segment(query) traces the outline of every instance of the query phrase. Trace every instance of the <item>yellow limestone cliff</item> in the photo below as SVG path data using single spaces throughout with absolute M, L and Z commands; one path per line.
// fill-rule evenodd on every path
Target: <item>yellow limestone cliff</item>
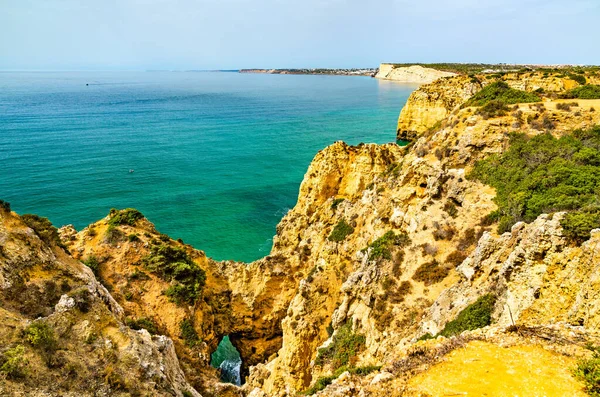
M 547 132 L 539 120 L 551 119 L 555 137 L 600 124 L 600 100 L 568 100 L 577 110 L 565 108 L 560 100 L 515 105 L 507 115 L 487 119 L 462 104 L 484 84 L 467 76 L 455 76 L 424 85 L 409 98 L 405 119 L 410 146 L 362 144 L 354 147 L 339 141 L 317 153 L 302 181 L 297 203 L 279 223 L 270 255 L 249 264 L 208 259 L 203 252 L 159 233 L 149 221 L 133 210 L 113 211 L 105 218 L 78 232 L 69 226 L 61 229 L 59 238 L 68 251 L 40 240 L 43 230 L 36 231 L 14 213 L 0 212 L 0 288 L 1 340 L 13 349 L 22 344 L 36 378 L 29 383 L 18 378 L 0 379 L 0 390 L 27 394 L 39 388 L 47 395 L 83 394 L 120 395 L 163 393 L 211 396 L 295 396 L 303 392 L 323 396 L 431 396 L 493 393 L 497 396 L 583 395 L 583 386 L 570 371 L 585 353 L 586 343 L 599 344 L 600 299 L 596 276 L 600 258 L 600 230 L 580 246 L 567 243 L 560 224 L 562 213 L 540 216 L 530 224 L 519 223 L 502 236 L 485 216 L 495 209 L 495 189 L 465 177 L 476 161 L 507 149 L 510 132 L 522 131 L 530 136 Z M 448 338 L 417 340 L 427 333 L 436 334 L 462 310 L 489 294 L 494 296 L 491 325 Z M 245 381 L 242 387 L 220 383 L 217 370 L 210 367 L 210 355 L 225 334 L 241 353 Z M 22 338 L 23 332 L 38 316 L 60 335 L 65 358 L 62 368 L 44 363 L 44 351 Z M 82 288 L 89 292 L 92 310 L 78 310 L 75 292 Z M 571 82 L 555 77 L 543 89 L 561 91 L 571 87 Z M 537 90 L 534 75 L 510 82 L 528 90 Z M 83 369 L 70 380 L 58 382 L 70 364 Z M 46 287 L 47 280 L 57 280 L 58 287 Z M 79 260 L 95 266 L 94 275 Z M 154 335 L 132 328 L 153 328 Z M 102 374 L 93 378 L 89 367 Z M 196 284 L 184 284 L 193 275 Z M 94 387 L 83 382 L 92 378 Z
M 386 64 L 381 64 L 375 77 L 380 79 L 391 80 L 405 83 L 424 84 L 431 83 L 443 77 L 447 77 L 456 76 L 456 73 L 438 70 L 417 65 L 407 66 L 397 66 L 393 64 Z

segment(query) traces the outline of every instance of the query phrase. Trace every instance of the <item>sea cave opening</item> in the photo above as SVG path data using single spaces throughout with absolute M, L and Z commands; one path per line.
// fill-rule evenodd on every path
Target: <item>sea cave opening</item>
M 221 369 L 221 382 L 231 383 L 240 386 L 242 382 L 240 373 L 242 361 L 238 351 L 231 342 L 228 335 L 225 335 L 218 345 L 215 351 L 211 356 L 211 366 Z

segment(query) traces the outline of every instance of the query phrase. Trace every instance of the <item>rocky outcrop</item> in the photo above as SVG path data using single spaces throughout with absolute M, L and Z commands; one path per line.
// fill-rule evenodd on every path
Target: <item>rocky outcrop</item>
M 419 65 L 405 66 L 399 66 L 392 64 L 380 64 L 379 69 L 375 77 L 381 79 L 389 80 L 406 83 L 423 84 L 429 84 L 441 78 L 455 76 L 458 74 L 425 67 Z
M 439 124 L 473 95 L 490 83 L 500 80 L 504 81 L 512 88 L 532 92 L 539 92 L 544 100 L 549 100 L 545 95 L 560 93 L 580 85 L 576 81 L 563 74 L 544 72 L 539 72 L 492 74 L 485 74 L 444 78 L 422 86 L 411 94 L 406 104 L 401 110 L 397 127 L 397 139 L 412 140 L 429 130 L 439 128 Z M 590 74 L 586 76 L 588 83 L 595 84 L 600 81 L 600 77 Z
M 17 214 L 0 209 L 0 341 L 0 359 L 4 365 L 7 357 L 11 357 L 10 366 L 4 366 L 0 383 L 0 395 L 60 396 L 84 394 L 105 395 L 147 394 L 163 396 L 201 396 L 187 381 L 181 368 L 171 340 L 164 336 L 152 336 L 145 330 L 135 331 L 124 325 L 123 310 L 103 285 L 98 282 L 91 270 L 65 252 L 52 237 L 56 233 L 49 223 L 40 222 L 37 218 L 30 228 Z

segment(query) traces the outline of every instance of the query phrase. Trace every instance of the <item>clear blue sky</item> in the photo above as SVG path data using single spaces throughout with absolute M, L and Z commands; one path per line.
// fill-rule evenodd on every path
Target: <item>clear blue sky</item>
M 600 64 L 600 0 L 411 0 L 68 0 L 0 0 L 0 70 L 82 70 L 213 69 L 311 67 L 375 67 L 380 62 L 475 62 Z

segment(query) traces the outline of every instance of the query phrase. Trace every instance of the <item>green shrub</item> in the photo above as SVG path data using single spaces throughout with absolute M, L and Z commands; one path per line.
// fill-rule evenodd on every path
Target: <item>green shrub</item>
M 424 341 L 433 339 L 437 336 L 435 336 L 430 333 L 425 333 L 416 340 L 419 341 Z
M 440 333 L 440 335 L 447 337 L 459 334 L 464 331 L 468 330 L 472 330 L 484 327 L 491 324 L 491 317 L 496 300 L 495 294 L 487 294 L 477 299 L 478 300 L 472 304 L 468 306 L 459 313 L 455 319 L 447 323 L 443 330 Z
M 139 241 L 139 238 L 137 234 L 133 233 L 134 234 L 130 234 L 126 237 L 128 237 L 128 241 L 130 242 L 134 242 Z
M 349 322 L 338 328 L 337 332 L 334 334 L 332 342 L 327 347 L 319 349 L 315 363 L 317 365 L 321 366 L 326 363 L 331 363 L 334 369 L 351 364 L 351 360 L 364 348 L 365 338 L 363 335 L 357 334 L 352 331 L 352 324 Z
M 502 81 L 498 81 L 488 85 L 469 99 L 462 107 L 473 106 L 484 106 L 492 101 L 496 101 L 499 103 L 507 105 L 512 104 L 537 102 L 541 100 L 536 94 L 524 91 L 513 89 L 508 86 L 508 84 Z
M 312 395 L 324 389 L 336 379 L 338 377 L 336 377 L 332 375 L 330 376 L 326 376 L 318 378 L 314 385 L 312 386 L 303 393 L 305 395 Z
M 106 242 L 110 244 L 114 244 L 118 242 L 123 240 L 124 236 L 123 232 L 120 230 L 114 225 L 109 225 L 105 233 L 105 238 Z
M 136 269 L 134 272 L 129 275 L 129 279 L 132 280 L 148 280 L 151 278 L 144 272 Z
M 179 304 L 183 303 L 194 304 L 197 299 L 200 295 L 205 282 L 205 273 L 188 255 L 184 249 L 170 246 L 166 244 L 152 245 L 150 254 L 143 258 L 142 261 L 148 270 L 157 275 L 164 280 L 172 283 L 165 293 L 171 300 Z
M 591 396 L 600 397 L 600 348 L 589 345 L 587 348 L 592 351 L 592 358 L 579 360 L 577 367 L 572 371 L 575 377 L 584 383 L 586 392 Z
M 25 350 L 24 346 L 18 345 L 5 351 L 0 357 L 0 372 L 4 373 L 9 378 L 15 379 L 20 378 L 25 376 L 25 365 L 27 364 L 27 360 L 24 358 Z
M 21 218 L 27 226 L 34 230 L 34 232 L 38 235 L 40 239 L 48 244 L 58 246 L 64 248 L 59 236 L 58 231 L 47 218 L 43 217 L 33 214 L 25 214 L 21 216 Z
M 593 99 L 600 99 L 600 85 L 595 85 L 587 84 L 589 85 L 584 85 L 574 88 L 567 92 L 564 96 L 566 98 Z
M 341 219 L 328 237 L 328 240 L 336 242 L 342 242 L 346 237 L 354 232 L 354 228 L 347 223 L 345 219 Z
M 158 334 L 158 328 L 152 319 L 147 318 L 143 317 L 138 319 L 132 319 L 130 318 L 126 320 L 126 325 L 131 328 L 135 330 L 146 329 L 151 335 Z
M 108 222 L 109 225 L 114 226 L 125 225 L 134 226 L 138 220 L 144 217 L 142 213 L 135 209 L 129 208 L 119 211 L 111 211 L 111 217 Z
M 100 263 L 96 256 L 95 255 L 91 255 L 86 259 L 81 262 L 87 266 L 93 271 L 94 275 L 98 276 L 99 273 Z
M 52 329 L 49 325 L 45 323 L 40 321 L 36 321 L 31 324 L 24 330 L 24 334 L 27 341 L 33 346 L 47 352 L 51 352 L 55 350 L 57 343 Z
M 391 248 L 395 246 L 399 247 L 403 247 L 411 243 L 407 233 L 403 232 L 397 234 L 392 231 L 387 231 L 384 235 L 373 242 L 366 248 L 362 251 L 366 251 L 370 249 L 369 254 L 369 260 L 381 259 L 392 259 Z
M 600 210 L 600 125 L 592 129 L 584 131 L 580 130 L 558 139 L 549 134 L 543 134 L 530 138 L 521 134 L 512 134 L 509 149 L 501 155 L 494 155 L 477 163 L 468 177 L 477 179 L 495 188 L 497 195 L 494 199 L 499 209 L 492 215 L 499 221 L 498 232 L 507 232 L 518 221 L 532 222 L 539 214 L 566 211 L 571 213 L 561 222 L 566 234 L 578 242 L 589 238 L 589 229 L 600 226 L 597 222 Z
M 344 201 L 346 200 L 343 198 L 337 198 L 335 199 L 334 199 L 331 205 L 331 208 L 334 212 L 337 209 L 338 205 Z
M 180 337 L 184 340 L 186 345 L 190 347 L 193 347 L 200 343 L 201 341 L 193 325 L 192 321 L 188 319 L 184 319 L 180 324 Z
M 336 379 L 343 373 L 347 371 L 353 374 L 361 376 L 365 376 L 373 372 L 380 370 L 382 366 L 374 366 L 352 367 L 344 366 L 339 368 L 331 375 L 318 378 L 314 385 L 302 393 L 305 395 L 312 395 L 324 389 Z
M 587 81 L 585 77 L 585 76 L 578 74 L 571 73 L 567 76 L 571 79 L 582 85 L 585 85 Z
M 508 106 L 500 100 L 491 100 L 477 110 L 476 114 L 481 115 L 485 119 L 505 116 L 509 110 Z
M 564 235 L 572 241 L 580 244 L 590 238 L 590 231 L 596 228 L 600 228 L 600 208 L 596 207 L 592 207 L 569 213 L 568 212 L 561 221 L 561 225 L 563 228 Z
M 2 200 L 0 200 L 0 209 L 1 207 L 4 211 L 9 212 L 11 211 L 11 206 L 9 202 Z

